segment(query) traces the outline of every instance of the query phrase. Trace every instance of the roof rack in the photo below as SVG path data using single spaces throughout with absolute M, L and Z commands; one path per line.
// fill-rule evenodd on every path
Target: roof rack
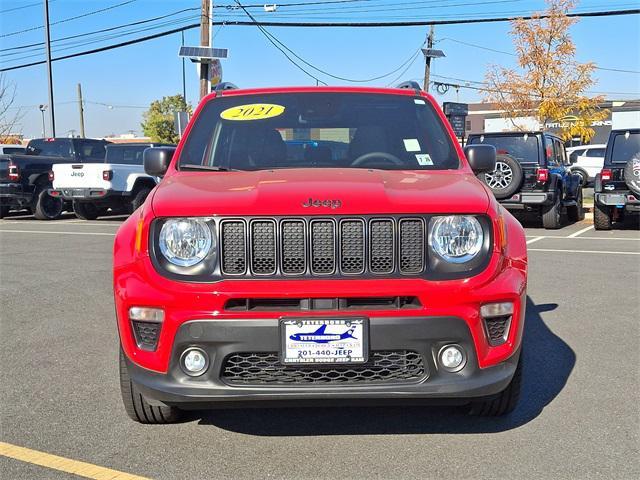
M 396 88 L 403 89 L 412 89 L 420 91 L 421 87 L 418 82 L 414 81 L 406 81 L 396 86 Z
M 239 89 L 239 87 L 234 84 L 230 82 L 222 82 L 218 84 L 213 88 L 213 92 L 218 92 L 228 90 L 232 90 Z

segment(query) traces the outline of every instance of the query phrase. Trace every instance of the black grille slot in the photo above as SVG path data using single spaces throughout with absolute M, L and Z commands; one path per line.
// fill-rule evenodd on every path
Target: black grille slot
M 134 335 L 138 347 L 144 350 L 154 351 L 156 349 L 160 330 L 161 328 L 161 323 L 139 321 L 133 320 L 132 323 Z
M 484 319 L 489 342 L 493 346 L 500 345 L 506 341 L 511 320 L 511 315 L 507 315 L 505 316 L 495 317 Z
M 275 228 L 275 222 L 267 220 L 268 221 L 255 221 L 251 224 L 252 234 L 252 270 L 254 274 L 265 275 L 274 274 L 276 270 L 276 251 Z
M 316 274 L 332 274 L 335 270 L 335 226 L 333 221 L 327 220 L 313 220 L 311 224 L 312 272 Z
M 284 220 L 281 225 L 282 236 L 281 240 L 282 244 L 281 248 L 282 256 L 282 272 L 285 274 L 303 274 L 306 269 L 306 243 L 304 222 L 301 220 Z
M 393 272 L 394 266 L 394 226 L 392 220 L 383 219 L 370 221 L 370 269 L 372 273 L 380 274 Z
M 346 274 L 358 274 L 364 272 L 365 264 L 365 249 L 364 226 L 364 221 L 360 220 L 344 220 L 340 225 L 341 267 L 341 271 Z
M 299 311 L 316 310 L 387 310 L 418 309 L 422 307 L 420 300 L 413 296 L 397 296 L 393 297 L 350 297 L 316 298 L 236 298 L 226 301 L 224 309 L 230 311 L 290 311 L 295 310 Z
M 236 275 L 245 273 L 246 269 L 246 247 L 245 224 L 241 221 L 230 221 L 222 223 L 222 269 L 225 274 Z
M 400 271 L 403 273 L 419 273 L 423 270 L 425 245 L 424 238 L 424 222 L 420 219 L 402 219 L 400 222 Z
M 427 373 L 423 357 L 418 352 L 403 350 L 396 351 L 372 351 L 368 362 L 363 364 L 339 365 L 283 365 L 277 352 L 235 353 L 226 358 L 222 368 L 222 379 L 230 385 L 264 385 L 283 386 L 318 384 L 363 384 L 410 383 L 423 379 Z

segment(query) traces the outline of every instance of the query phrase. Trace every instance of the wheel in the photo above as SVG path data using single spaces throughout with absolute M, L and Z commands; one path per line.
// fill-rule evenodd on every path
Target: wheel
M 571 173 L 578 175 L 580 178 L 580 185 L 585 186 L 587 186 L 588 182 L 588 175 L 584 170 L 580 169 L 575 169 L 571 170 Z
M 76 216 L 81 219 L 86 220 L 94 220 L 100 215 L 100 211 L 96 205 L 91 203 L 81 202 L 77 201 L 73 201 L 73 210 Z
M 605 205 L 601 205 L 596 201 L 594 205 L 594 226 L 596 230 L 611 230 L 612 226 L 612 215 L 611 208 Z
M 556 229 L 560 228 L 562 224 L 561 217 L 561 191 L 557 191 L 555 197 L 556 197 L 555 201 L 551 206 L 547 206 L 543 207 L 543 212 L 542 217 L 543 225 L 545 229 Z
M 624 227 L 627 229 L 639 229 L 640 227 L 640 215 L 638 214 L 634 214 L 629 212 L 625 212 L 623 218 Z
M 146 187 L 141 187 L 135 194 L 131 203 L 132 208 L 132 212 L 136 210 L 141 207 L 144 202 L 151 191 L 152 190 Z
M 576 206 L 568 207 L 568 216 L 571 221 L 576 222 L 581 221 L 585 219 L 585 212 L 583 206 L 583 194 L 582 189 L 583 188 L 579 187 L 578 197 L 576 201 Z
M 508 414 L 514 410 L 518 402 L 520 396 L 522 380 L 522 366 L 523 362 L 521 354 L 513 377 L 508 386 L 496 396 L 489 399 L 476 401 L 471 404 L 469 412 L 471 415 L 482 416 L 499 416 Z
M 63 211 L 64 203 L 62 199 L 49 196 L 46 188 L 41 187 L 40 189 L 36 191 L 35 200 L 35 205 L 32 206 L 32 210 L 35 218 L 39 220 L 55 220 L 59 218 Z
M 175 407 L 150 405 L 131 380 L 126 365 L 124 357 L 124 353 L 120 349 L 119 358 L 120 385 L 123 403 L 126 412 L 131 419 L 137 422 L 145 424 L 161 424 L 174 423 L 180 420 L 182 416 L 182 412 Z
M 5 217 L 8 216 L 9 210 L 9 206 L 7 205 L 4 205 L 0 206 L 0 219 Z
M 518 161 L 509 155 L 497 155 L 496 168 L 491 172 L 478 174 L 478 178 L 489 187 L 496 199 L 505 199 L 510 197 L 517 192 L 521 185 L 523 178 L 523 171 Z

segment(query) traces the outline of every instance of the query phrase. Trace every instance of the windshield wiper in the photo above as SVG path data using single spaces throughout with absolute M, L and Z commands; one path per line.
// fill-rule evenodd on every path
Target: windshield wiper
M 232 171 L 238 171 L 240 170 L 217 166 L 204 165 L 188 164 L 180 164 L 180 169 L 196 170 L 207 171 L 219 171 L 223 172 Z

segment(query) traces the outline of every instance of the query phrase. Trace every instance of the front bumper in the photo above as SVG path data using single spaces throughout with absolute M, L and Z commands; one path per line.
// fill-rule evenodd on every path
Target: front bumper
M 621 208 L 625 208 L 625 210 L 631 211 L 640 212 L 640 199 L 629 191 L 615 191 L 617 192 L 605 193 L 595 193 L 595 199 L 596 203 L 607 206 L 613 206 Z
M 7 205 L 11 207 L 23 207 L 29 205 L 32 199 L 33 192 L 24 192 L 22 184 L 18 183 L 9 182 L 7 183 L 0 183 L 0 203 L 3 205 Z
M 507 199 L 499 200 L 499 203 L 508 209 L 518 210 L 522 210 L 543 205 L 552 205 L 555 201 L 555 192 L 520 192 Z
M 453 317 L 388 317 L 370 319 L 369 347 L 372 352 L 406 350 L 416 352 L 422 357 L 423 373 L 407 380 L 343 382 L 339 383 L 263 383 L 235 384 L 224 372 L 228 356 L 240 352 L 278 352 L 281 344 L 279 319 L 225 320 L 197 320 L 182 324 L 175 336 L 168 372 L 164 374 L 147 370 L 126 359 L 127 368 L 133 381 L 151 403 L 187 406 L 242 401 L 258 401 L 376 399 L 424 399 L 464 401 L 469 399 L 497 394 L 507 386 L 516 370 L 519 348 L 507 359 L 489 368 L 479 368 L 471 331 L 464 319 Z M 185 348 L 196 346 L 207 352 L 210 362 L 206 373 L 199 377 L 188 377 L 180 368 L 180 357 Z M 465 349 L 467 360 L 465 366 L 459 372 L 449 372 L 438 366 L 437 353 L 446 344 L 457 344 Z M 332 367 L 320 365 L 319 369 Z

